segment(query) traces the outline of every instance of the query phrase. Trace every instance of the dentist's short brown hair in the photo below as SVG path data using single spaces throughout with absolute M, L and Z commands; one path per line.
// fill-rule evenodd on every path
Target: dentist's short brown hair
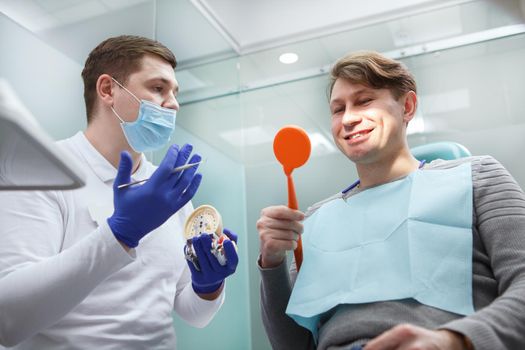
M 175 68 L 177 63 L 174 55 L 171 50 L 159 42 L 148 38 L 138 36 L 126 35 L 110 38 L 100 43 L 96 48 L 92 50 L 87 59 L 82 73 L 82 77 L 84 82 L 84 98 L 86 107 L 87 119 L 89 125 L 94 112 L 97 94 L 96 89 L 96 83 L 101 74 L 109 74 L 118 81 L 125 85 L 127 83 L 129 75 L 140 70 L 142 59 L 145 55 L 156 55 L 163 59 Z

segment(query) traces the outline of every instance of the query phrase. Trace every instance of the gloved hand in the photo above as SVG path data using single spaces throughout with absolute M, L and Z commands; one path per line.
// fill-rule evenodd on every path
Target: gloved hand
M 225 278 L 234 273 L 238 263 L 238 257 L 237 252 L 232 241 L 237 243 L 237 236 L 226 228 L 222 231 L 231 239 L 223 241 L 223 246 L 226 257 L 226 265 L 221 266 L 218 260 L 211 252 L 212 240 L 208 234 L 203 234 L 192 238 L 192 243 L 200 265 L 200 272 L 196 269 L 192 262 L 187 261 L 191 272 L 192 285 L 195 292 L 201 294 L 206 294 L 215 292 L 220 288 Z
M 116 238 L 127 246 L 132 248 L 137 246 L 140 239 L 163 223 L 187 203 L 195 194 L 199 186 L 202 176 L 201 174 L 195 174 L 197 167 L 192 167 L 180 172 L 172 173 L 172 169 L 185 164 L 192 150 L 192 145 L 185 144 L 180 151 L 177 145 L 171 145 L 160 165 L 145 184 L 132 186 L 120 189 L 117 186 L 131 182 L 132 158 L 126 150 L 122 152 L 117 175 L 113 184 L 114 200 L 114 212 L 107 221 Z M 194 154 L 189 162 L 197 162 L 201 160 L 201 156 Z

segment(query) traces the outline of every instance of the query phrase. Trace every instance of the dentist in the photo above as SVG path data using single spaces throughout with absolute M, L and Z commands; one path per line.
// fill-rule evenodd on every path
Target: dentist
M 232 243 L 227 241 L 224 246 L 229 263 L 221 267 L 210 252 L 211 242 L 208 237 L 194 238 L 194 244 L 202 269 L 191 272 L 183 254 L 183 223 L 193 209 L 190 201 L 202 180 L 195 167 L 174 174 L 171 170 L 186 163 L 200 161 L 200 155 L 191 156 L 192 145 L 171 145 L 158 168 L 151 164 L 142 153 L 167 145 L 175 127 L 178 85 L 174 72 L 176 61 L 172 52 L 162 44 L 146 38 L 133 36 L 120 36 L 105 40 L 90 53 L 82 73 L 87 116 L 87 129 L 58 144 L 82 163 L 87 177 L 86 187 L 72 191 L 16 192 L 0 192 L 0 344 L 19 349 L 174 349 L 177 343 L 171 316 L 174 309 L 186 322 L 196 327 L 205 327 L 222 305 L 225 296 L 224 279 L 235 272 L 238 259 Z M 119 185 L 150 177 L 145 184 L 119 189 Z M 236 236 L 225 229 L 232 240 L 236 241 Z

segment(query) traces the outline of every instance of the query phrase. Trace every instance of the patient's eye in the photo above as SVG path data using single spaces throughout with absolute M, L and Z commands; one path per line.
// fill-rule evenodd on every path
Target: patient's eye
M 360 106 L 364 106 L 368 104 L 374 100 L 371 98 L 362 98 L 364 99 L 360 99 L 355 102 L 355 105 Z
M 335 115 L 340 113 L 344 111 L 344 106 L 334 106 L 331 111 L 332 115 Z

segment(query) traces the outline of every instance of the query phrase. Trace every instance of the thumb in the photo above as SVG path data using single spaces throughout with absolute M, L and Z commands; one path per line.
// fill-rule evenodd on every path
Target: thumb
M 237 243 L 238 237 L 237 235 L 228 229 L 224 227 L 223 232 L 228 238 L 236 243 Z
M 225 250 L 226 260 L 227 266 L 230 271 L 234 272 L 236 269 L 238 262 L 239 258 L 237 252 L 236 244 L 231 240 L 226 240 L 223 244 L 224 252 Z
M 130 154 L 126 151 L 122 151 L 121 154 L 118 170 L 114 183 L 114 188 L 122 184 L 130 183 L 131 179 L 131 172 L 133 163 Z

